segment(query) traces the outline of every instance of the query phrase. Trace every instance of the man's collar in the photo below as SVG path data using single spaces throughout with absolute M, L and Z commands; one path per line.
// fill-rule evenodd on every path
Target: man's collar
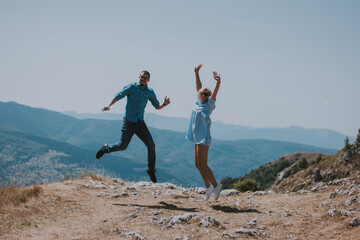
M 140 82 L 136 82 L 135 84 L 138 88 L 142 88 L 139 83 Z M 142 89 L 148 89 L 148 84 L 146 84 L 146 86 Z

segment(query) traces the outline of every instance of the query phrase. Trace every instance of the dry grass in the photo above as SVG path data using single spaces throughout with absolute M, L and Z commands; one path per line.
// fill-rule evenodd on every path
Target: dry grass
M 2 212 L 3 208 L 9 205 L 18 206 L 23 203 L 25 203 L 30 199 L 34 197 L 38 197 L 43 191 L 43 190 L 40 186 L 36 185 L 35 185 L 31 187 L 22 187 L 10 186 L 3 188 L 0 189 L 0 212 Z
M 107 178 L 106 177 L 100 174 L 96 174 L 88 172 L 83 173 L 79 178 L 80 179 L 82 179 L 89 178 L 95 181 L 103 181 Z
M 32 216 L 36 216 L 40 211 L 39 207 L 34 205 L 26 206 L 26 205 L 31 199 L 38 198 L 43 192 L 43 188 L 37 185 L 29 187 L 17 187 L 12 185 L 10 186 L 0 188 L 0 236 L 5 233 L 15 228 L 20 228 L 32 226 L 34 222 L 32 219 Z
M 61 182 L 64 182 L 69 180 L 82 179 L 82 180 L 88 178 L 89 178 L 95 181 L 102 181 L 106 179 L 106 177 L 104 174 L 104 172 L 100 173 L 95 173 L 87 169 L 84 169 L 80 176 L 71 172 L 72 171 L 64 172 L 63 174 L 64 176 Z
M 44 184 L 41 186 L 21 187 L 11 186 L 5 187 L 0 189 L 0 239 L 7 239 L 7 237 L 3 238 L 4 235 L 14 231 L 27 231 L 27 229 L 37 229 L 39 225 L 49 222 L 56 222 L 60 219 L 66 219 L 70 216 L 78 211 L 82 211 L 83 214 L 87 212 L 78 204 L 78 202 L 73 200 L 74 196 L 71 192 L 68 196 L 63 196 L 61 188 L 51 188 L 49 184 Z M 55 186 L 63 186 L 59 183 L 55 183 Z M 23 238 L 14 238 L 18 240 Z

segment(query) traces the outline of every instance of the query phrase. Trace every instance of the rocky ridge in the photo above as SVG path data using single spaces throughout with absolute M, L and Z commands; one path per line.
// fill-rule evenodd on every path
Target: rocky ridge
M 271 189 L 281 192 L 295 192 L 300 190 L 311 191 L 327 188 L 329 185 L 333 185 L 334 183 L 343 182 L 351 177 L 355 178 L 360 170 L 360 128 L 353 144 L 345 144 L 344 148 L 334 155 L 327 155 L 315 153 L 295 153 L 297 161 L 294 162 L 290 167 L 286 168 L 279 173 L 278 174 L 274 184 Z

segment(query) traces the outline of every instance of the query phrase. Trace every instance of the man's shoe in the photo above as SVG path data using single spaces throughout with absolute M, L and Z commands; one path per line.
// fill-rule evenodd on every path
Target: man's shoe
M 205 192 L 206 194 L 205 201 L 207 201 L 210 197 L 214 189 L 213 186 L 208 187 L 210 188 L 206 188 Z
M 217 188 L 216 186 L 214 189 L 215 198 L 214 196 L 215 200 L 217 200 L 219 198 L 221 190 L 222 190 L 222 184 L 217 184 Z
M 154 183 L 158 182 L 157 181 L 157 179 L 155 175 L 155 170 L 151 170 L 149 169 L 146 171 L 150 177 L 151 181 Z
M 104 149 L 108 147 L 107 143 L 106 145 L 105 143 L 98 151 L 96 155 L 96 158 L 99 159 L 103 156 L 105 152 Z

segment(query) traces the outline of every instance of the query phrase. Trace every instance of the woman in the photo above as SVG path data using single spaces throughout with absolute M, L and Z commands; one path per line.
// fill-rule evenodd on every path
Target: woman
M 198 100 L 196 103 L 191 115 L 190 125 L 187 134 L 186 138 L 191 141 L 195 143 L 195 164 L 201 175 L 203 179 L 206 189 L 206 202 L 210 197 L 213 191 L 215 195 L 215 200 L 217 200 L 220 194 L 222 186 L 221 184 L 217 184 L 216 180 L 210 168 L 208 167 L 207 162 L 209 146 L 211 145 L 211 136 L 210 131 L 211 121 L 210 116 L 212 112 L 215 108 L 215 104 L 216 98 L 220 85 L 221 79 L 217 72 L 213 71 L 213 78 L 217 81 L 213 94 L 209 88 L 202 88 L 202 84 L 199 75 L 199 71 L 202 66 L 200 63 L 195 69 L 196 83 L 196 87 Z

